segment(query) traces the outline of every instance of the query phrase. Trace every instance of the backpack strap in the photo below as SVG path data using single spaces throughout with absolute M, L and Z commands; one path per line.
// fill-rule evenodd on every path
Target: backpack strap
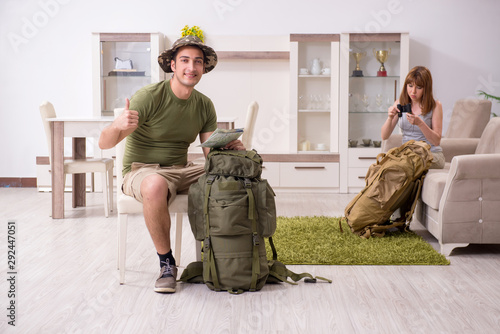
M 210 281 L 210 274 L 211 274 L 215 292 L 216 291 L 220 291 L 220 285 L 218 280 L 218 276 L 215 264 L 215 260 L 212 248 L 210 237 L 210 227 L 208 207 L 209 198 L 213 181 L 215 180 L 216 175 L 208 175 L 206 182 L 205 192 L 204 209 L 203 207 L 206 223 L 206 227 L 204 243 L 203 247 L 205 256 L 207 256 L 207 264 L 209 265 L 203 267 L 203 278 L 205 282 Z
M 421 192 L 422 187 L 425 176 L 425 174 L 423 174 L 420 179 L 418 179 L 414 182 L 416 182 L 416 186 L 414 190 L 414 194 L 412 194 L 413 198 L 414 199 L 412 204 L 410 210 L 405 213 L 405 217 L 408 225 L 411 223 L 413 216 L 414 211 L 419 198 L 420 198 Z
M 259 237 L 257 230 L 257 224 L 255 216 L 255 199 L 252 190 L 252 181 L 248 178 L 244 178 L 243 183 L 248 195 L 249 204 L 248 209 L 248 219 L 252 221 L 252 234 L 253 244 L 252 267 L 252 278 L 249 291 L 256 291 L 257 281 L 260 274 L 259 245 L 260 244 Z
M 197 261 L 189 264 L 183 271 L 181 277 L 176 281 L 178 282 L 193 283 L 203 283 L 203 264 L 201 261 Z
M 268 283 L 276 282 L 276 280 L 280 282 L 289 283 L 287 284 L 297 285 L 299 281 L 303 278 L 305 278 L 304 282 L 309 283 L 316 283 L 318 279 L 329 283 L 333 282 L 329 279 L 322 277 L 314 276 L 309 273 L 302 273 L 298 274 L 293 272 L 287 268 L 283 263 L 278 261 L 273 260 L 268 262 L 270 273 L 269 271 L 269 276 L 273 278 L 269 279 L 268 277 Z M 294 282 L 289 281 L 288 278 L 289 278 Z M 274 278 L 275 280 L 271 279 Z

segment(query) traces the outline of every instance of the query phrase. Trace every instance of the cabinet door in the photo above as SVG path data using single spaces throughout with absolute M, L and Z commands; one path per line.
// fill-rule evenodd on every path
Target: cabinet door
M 263 163 L 262 172 L 262 178 L 267 180 L 271 187 L 275 188 L 280 186 L 280 176 L 279 163 L 277 162 L 265 162 Z
M 293 34 L 291 37 L 290 63 L 291 99 L 291 120 L 290 143 L 292 152 L 301 152 L 321 151 L 338 152 L 338 134 L 336 130 L 338 126 L 338 99 L 339 35 L 327 34 L 310 35 L 306 34 Z
M 280 187 L 321 188 L 337 188 L 339 184 L 338 171 L 339 163 L 280 163 Z

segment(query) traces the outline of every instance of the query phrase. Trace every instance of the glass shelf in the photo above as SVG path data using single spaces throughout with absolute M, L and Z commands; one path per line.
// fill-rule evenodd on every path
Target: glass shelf
M 359 77 L 351 76 L 348 78 L 355 79 L 365 79 L 363 78 L 370 79 L 394 79 L 399 80 L 399 76 L 384 76 L 386 77 L 380 76 L 363 76 Z
M 331 75 L 315 75 L 307 74 L 309 75 L 299 74 L 298 77 L 301 78 L 331 78 Z
M 350 110 L 349 113 L 356 114 L 385 114 L 388 112 L 386 111 L 369 111 L 371 110 L 365 111 L 354 111 Z
M 330 113 L 330 110 L 324 109 L 299 109 L 298 112 L 309 113 Z

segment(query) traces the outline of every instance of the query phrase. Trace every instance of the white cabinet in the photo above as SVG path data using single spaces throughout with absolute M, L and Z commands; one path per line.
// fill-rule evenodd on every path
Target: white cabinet
M 265 162 L 263 163 L 262 172 L 262 178 L 267 180 L 271 187 L 276 188 L 280 186 L 280 163 L 276 162 Z
M 376 160 L 365 159 L 361 162 L 360 157 L 367 156 L 376 156 L 381 149 L 373 146 L 373 141 L 381 141 L 380 134 L 381 128 L 387 117 L 387 109 L 399 96 L 405 77 L 409 70 L 409 33 L 382 33 L 378 34 L 360 33 L 342 33 L 340 37 L 339 110 L 339 128 L 340 178 L 340 192 L 356 192 L 364 185 L 364 181 L 360 178 L 362 174 L 366 174 L 366 168 Z M 380 71 L 382 64 L 378 59 L 384 60 L 385 73 Z M 355 61 L 354 52 L 362 56 L 361 60 Z M 376 56 L 377 53 L 387 55 L 386 60 Z M 357 145 L 350 145 L 349 141 L 357 141 Z M 369 143 L 366 147 L 362 144 L 364 139 Z
M 338 174 L 339 172 L 339 163 L 280 163 L 280 187 L 285 188 L 338 188 L 339 182 Z
M 291 34 L 290 40 L 290 152 L 295 153 L 309 153 L 313 151 L 330 152 L 338 152 L 338 104 L 339 92 L 338 88 L 339 72 L 339 46 L 340 36 L 336 34 Z
M 365 176 L 367 172 L 369 166 L 377 162 L 377 156 L 380 152 L 380 148 L 373 148 L 368 147 L 364 148 L 348 148 L 348 178 L 349 190 L 352 192 L 357 192 L 361 190 L 365 185 Z
M 137 90 L 149 84 L 164 80 L 165 76 L 156 59 L 164 48 L 164 36 L 159 33 L 92 33 L 92 70 L 93 98 L 93 115 L 97 117 L 104 116 L 113 116 L 113 108 L 124 107 L 126 98 L 130 98 Z
M 294 191 L 325 192 L 327 193 L 338 192 L 339 186 L 339 168 L 338 155 L 325 153 L 323 154 L 309 153 L 297 154 L 261 154 L 264 161 L 263 166 L 262 178 L 267 179 L 270 185 L 277 191 Z

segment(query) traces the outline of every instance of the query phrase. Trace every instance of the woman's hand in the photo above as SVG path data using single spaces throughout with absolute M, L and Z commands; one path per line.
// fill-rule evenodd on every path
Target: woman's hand
M 410 124 L 419 126 L 423 122 L 421 118 L 411 113 L 405 113 L 408 121 Z
M 396 105 L 392 105 L 392 106 L 388 108 L 388 118 L 392 120 L 398 113 L 398 109 L 397 109 Z

